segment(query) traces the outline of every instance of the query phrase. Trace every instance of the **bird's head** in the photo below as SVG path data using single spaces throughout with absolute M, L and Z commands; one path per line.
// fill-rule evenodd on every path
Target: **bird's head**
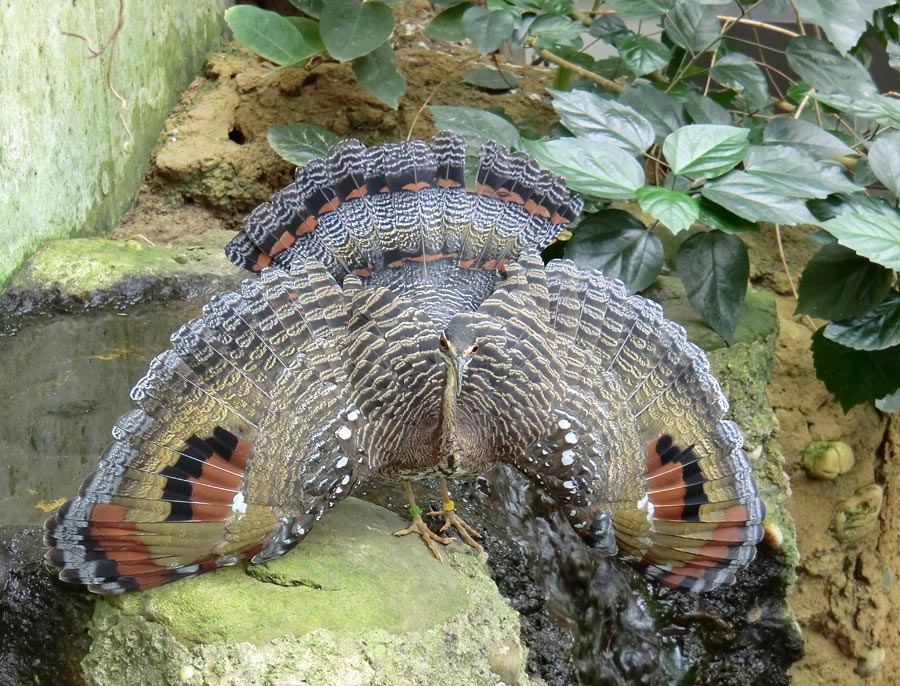
M 469 322 L 455 317 L 447 327 L 439 339 L 439 351 L 445 363 L 448 376 L 448 384 L 453 384 L 457 393 L 461 393 L 465 370 L 476 354 L 479 347 L 475 332 Z

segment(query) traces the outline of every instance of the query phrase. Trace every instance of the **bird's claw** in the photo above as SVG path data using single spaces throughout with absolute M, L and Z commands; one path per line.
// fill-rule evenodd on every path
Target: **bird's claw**
M 448 545 L 455 539 L 441 536 L 431 531 L 424 522 L 419 514 L 415 514 L 412 518 L 410 526 L 400 531 L 394 532 L 393 536 L 403 536 L 417 532 L 433 555 L 438 561 L 442 561 L 442 557 L 438 549 L 435 545 L 435 541 L 444 545 Z
M 451 526 L 455 528 L 463 540 L 479 554 L 483 552 L 483 548 L 475 539 L 482 539 L 481 534 L 461 518 L 452 510 L 445 510 L 441 511 L 433 511 L 426 514 L 429 516 L 443 516 L 444 522 L 440 529 L 441 532 L 448 530 Z

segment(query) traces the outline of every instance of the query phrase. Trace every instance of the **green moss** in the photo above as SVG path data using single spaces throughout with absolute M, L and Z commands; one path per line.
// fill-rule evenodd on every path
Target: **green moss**
M 368 503 L 349 498 L 327 515 L 293 552 L 267 565 L 228 568 L 142 593 L 98 601 L 92 627 L 93 647 L 84 664 L 90 679 L 103 684 L 218 684 L 226 674 L 232 683 L 255 684 L 287 683 L 412 685 L 451 682 L 457 686 L 524 683 L 524 651 L 520 646 L 518 616 L 499 595 L 480 558 L 458 542 L 445 551 L 445 563 L 436 562 L 417 538 L 389 536 L 404 524 L 396 515 Z M 493 671 L 491 656 L 504 680 Z

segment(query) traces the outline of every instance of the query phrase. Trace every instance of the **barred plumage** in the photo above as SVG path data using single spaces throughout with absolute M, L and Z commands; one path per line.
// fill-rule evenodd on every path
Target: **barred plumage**
M 156 358 L 131 395 L 139 407 L 122 416 L 113 431 L 114 441 L 78 495 L 47 522 L 48 562 L 61 568 L 60 576 L 102 593 L 144 589 L 247 558 L 257 562 L 280 555 L 301 540 L 318 518 L 362 480 L 376 474 L 403 480 L 478 475 L 500 461 L 514 466 L 555 498 L 586 542 L 609 554 L 617 552 L 669 586 L 703 591 L 734 580 L 734 571 L 752 561 L 764 514 L 736 426 L 724 418 L 728 405 L 703 355 L 651 300 L 627 295 L 621 284 L 562 260 L 543 265 L 538 253 L 581 211 L 581 200 L 530 158 L 489 143 L 483 148 L 474 188 L 465 189 L 465 142 L 446 131 L 433 139 L 368 148 L 349 140 L 298 170 L 294 182 L 251 213 L 226 249 L 229 259 L 259 275 L 208 303 L 202 316 L 172 334 L 172 348 Z M 445 519 L 473 544 L 470 530 L 456 517 L 445 488 Z M 444 542 L 415 521 L 410 530 Z

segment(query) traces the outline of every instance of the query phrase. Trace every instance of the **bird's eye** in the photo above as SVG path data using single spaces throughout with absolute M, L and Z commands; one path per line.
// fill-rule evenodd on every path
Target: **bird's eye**
M 479 348 L 478 344 L 475 344 L 471 349 L 470 354 L 474 354 L 473 355 L 477 353 Z
M 441 337 L 439 343 L 441 349 L 447 349 L 448 345 L 447 340 L 443 337 Z

